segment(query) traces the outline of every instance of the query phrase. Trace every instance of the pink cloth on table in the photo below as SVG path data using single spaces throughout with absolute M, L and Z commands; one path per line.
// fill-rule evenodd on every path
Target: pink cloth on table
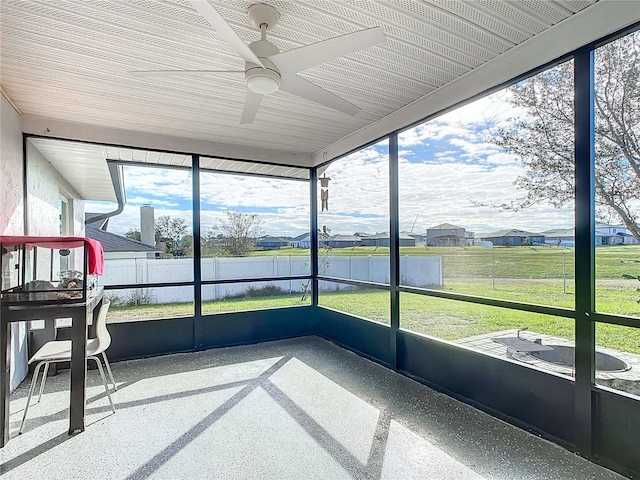
M 58 249 L 73 248 L 87 246 L 88 266 L 88 274 L 104 275 L 104 253 L 103 248 L 100 242 L 96 240 L 84 237 L 55 237 L 33 236 L 0 236 L 0 243 L 4 246 L 11 246 L 24 244 L 37 247 Z

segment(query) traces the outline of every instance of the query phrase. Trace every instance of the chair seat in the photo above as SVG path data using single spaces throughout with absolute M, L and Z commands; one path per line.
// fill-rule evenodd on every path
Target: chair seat
M 72 345 L 70 340 L 65 340 L 63 341 L 51 341 L 42 346 L 30 359 L 29 364 L 36 362 L 47 361 L 51 362 L 58 361 L 71 361 L 71 347 Z M 93 356 L 102 352 L 97 338 L 87 340 L 87 356 Z
M 44 366 L 38 402 L 42 397 L 50 363 L 70 361 L 72 356 L 72 343 L 69 339 L 62 341 L 51 341 L 42 346 L 29 360 L 29 364 L 37 362 L 32 379 L 27 400 L 18 434 L 22 433 L 35 387 L 41 367 Z M 104 297 L 95 324 L 96 338 L 87 339 L 87 347 L 86 354 L 87 360 L 95 361 L 104 385 L 106 394 L 110 403 L 112 412 L 115 413 L 115 408 L 98 354 L 101 354 L 110 377 L 115 392 L 117 387 L 105 352 L 112 340 L 106 327 L 106 317 L 110 304 L 110 300 Z

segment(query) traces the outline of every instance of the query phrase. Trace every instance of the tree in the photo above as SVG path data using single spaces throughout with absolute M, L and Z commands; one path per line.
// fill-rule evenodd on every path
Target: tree
M 156 237 L 160 241 L 165 242 L 168 254 L 175 256 L 185 256 L 183 241 L 188 229 L 186 221 L 182 218 L 167 216 L 160 216 L 155 222 Z
M 596 205 L 598 218 L 623 223 L 636 239 L 640 239 L 640 31 L 598 48 L 596 53 L 595 68 L 596 93 L 595 97 Z M 521 118 L 509 120 L 509 125 L 495 131 L 490 141 L 515 154 L 526 167 L 526 173 L 513 183 L 527 192 L 525 196 L 511 203 L 498 205 L 502 209 L 517 210 L 544 202 L 559 208 L 573 200 L 575 196 L 574 165 L 573 63 L 567 62 L 528 79 L 510 88 L 510 104 L 527 112 Z
M 224 248 L 225 242 L 221 234 L 217 233 L 216 228 L 211 228 L 201 234 L 201 255 L 203 258 L 207 258 L 223 256 L 227 256 L 228 252 L 226 252 Z
M 141 233 L 139 229 L 130 229 L 129 231 L 125 233 L 125 237 L 138 241 L 141 241 Z
M 126 232 L 124 236 L 133 240 L 135 240 L 141 242 L 141 233 L 139 229 L 138 228 L 134 228 Z M 155 243 L 162 241 L 164 241 L 161 237 L 157 231 L 156 231 L 154 236 L 155 240 Z
M 261 234 L 262 223 L 257 214 L 235 211 L 226 211 L 225 216 L 216 226 L 211 233 L 210 238 L 215 238 L 222 251 L 231 256 L 248 256 L 254 249 L 256 240 Z M 217 233 L 215 237 L 212 234 Z

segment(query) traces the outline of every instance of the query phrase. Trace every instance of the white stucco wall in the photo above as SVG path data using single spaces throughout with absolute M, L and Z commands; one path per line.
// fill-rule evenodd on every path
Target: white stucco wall
M 77 192 L 58 172 L 33 144 L 27 143 L 28 211 L 28 235 L 43 235 L 58 236 L 60 232 L 59 221 L 59 211 L 58 202 L 61 194 L 69 200 L 70 213 L 73 219 L 70 233 L 74 236 L 84 236 L 84 201 Z M 81 265 L 83 260 L 82 252 L 79 248 L 76 253 L 75 264 L 76 268 Z M 47 258 L 42 259 L 48 263 Z
M 58 201 L 61 193 L 70 200 L 71 228 L 71 235 L 84 235 L 84 201 L 78 194 L 41 154 L 36 148 L 28 143 L 27 150 L 27 196 L 28 219 L 27 231 L 24 230 L 25 214 L 25 206 L 23 202 L 23 149 L 21 123 L 21 116 L 4 97 L 0 95 L 0 110 L 1 114 L 0 133 L 0 233 L 4 235 L 59 235 L 59 224 Z M 12 328 L 11 347 L 11 389 L 16 388 L 25 377 L 27 372 L 27 324 L 14 324 Z M 3 286 L 9 284 L 9 276 L 13 271 L 2 269 Z M 78 252 L 76 265 L 82 265 L 82 252 Z
M 23 160 L 21 122 L 20 116 L 4 97 L 0 94 L 1 104 L 0 163 L 0 232 L 4 234 L 11 234 L 20 235 L 23 231 L 23 194 L 22 190 L 23 176 Z
M 21 116 L 1 94 L 0 97 L 0 226 L 0 234 L 7 235 L 22 235 L 24 231 L 23 176 L 23 156 L 21 122 Z M 16 388 L 25 377 L 27 372 L 27 335 L 25 323 L 12 324 L 11 347 L 11 360 L 10 389 Z M 5 282 L 9 282 L 8 275 L 14 272 L 12 270 L 6 271 L 3 267 L 2 272 L 3 287 Z

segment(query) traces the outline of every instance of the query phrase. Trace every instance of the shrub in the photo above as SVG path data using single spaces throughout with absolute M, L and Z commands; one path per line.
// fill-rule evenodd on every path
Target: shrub
M 106 294 L 105 296 L 110 300 L 112 308 L 117 308 L 130 307 L 142 305 L 149 305 L 154 303 L 154 298 L 150 291 L 146 289 L 136 289 L 127 297 L 120 297 L 116 295 L 112 295 Z
M 274 284 L 270 284 L 262 287 L 249 287 L 246 291 L 236 294 L 228 295 L 224 297 L 228 299 L 241 298 L 263 297 L 274 296 L 281 296 L 289 293 L 278 286 Z

